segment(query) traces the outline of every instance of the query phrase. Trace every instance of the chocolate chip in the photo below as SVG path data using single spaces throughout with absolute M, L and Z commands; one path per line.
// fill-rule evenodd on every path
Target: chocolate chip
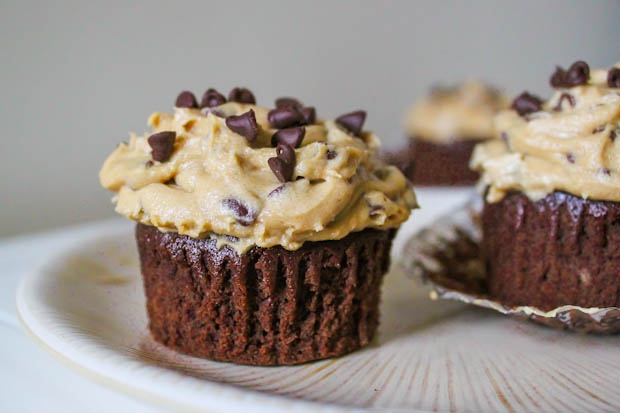
M 282 97 L 277 99 L 276 98 L 275 104 L 276 108 L 290 107 L 294 107 L 300 109 L 304 106 L 303 105 L 302 103 L 296 99 L 291 97 Z
M 276 150 L 276 156 L 280 159 L 286 163 L 294 166 L 296 161 L 296 157 L 294 149 L 290 146 L 285 143 L 278 143 Z
M 272 128 L 281 129 L 297 126 L 302 123 L 304 119 L 303 115 L 298 108 L 290 106 L 283 107 L 277 108 L 268 112 L 268 119 Z
M 268 193 L 267 197 L 272 197 L 279 194 L 280 193 L 285 189 L 286 185 L 287 184 L 284 184 L 280 185 Z
M 233 213 L 234 216 L 241 225 L 246 226 L 251 225 L 256 219 L 256 212 L 250 207 L 242 201 L 234 198 L 228 198 L 223 200 L 222 204 Z
M 256 120 L 254 111 L 251 108 L 249 111 L 241 115 L 235 116 L 236 115 L 229 116 L 226 120 L 226 124 L 230 129 L 236 133 L 245 137 L 250 143 L 256 140 L 258 133 L 258 125 Z
M 564 87 L 565 83 L 565 81 L 566 71 L 559 66 L 556 66 L 556 70 L 555 71 L 552 75 L 550 79 L 550 83 L 553 88 L 560 88 Z
M 147 169 L 153 166 L 154 164 L 155 163 L 151 160 L 148 160 L 145 164 L 145 166 Z
M 516 98 L 512 103 L 511 108 L 518 112 L 520 116 L 523 116 L 532 113 L 540 111 L 542 104 L 542 100 L 536 96 L 529 93 L 525 91 Z
M 268 164 L 270 168 L 274 174 L 280 182 L 284 182 L 291 181 L 293 175 L 294 169 L 294 165 L 291 165 L 285 162 L 281 159 L 277 157 L 273 157 L 268 159 Z
M 594 134 L 596 134 L 602 132 L 604 129 L 605 131 L 606 125 L 600 125 L 600 126 L 596 128 L 591 132 Z
M 296 159 L 294 149 L 290 146 L 284 143 L 279 143 L 276 149 L 276 157 L 268 158 L 268 165 L 276 177 L 282 182 L 292 181 Z
M 607 78 L 607 83 L 610 88 L 620 88 L 620 68 L 613 68 L 609 70 Z
M 573 164 L 574 162 L 575 164 L 575 158 L 573 154 L 569 153 L 568 154 L 567 152 L 566 157 L 569 163 Z
M 197 104 L 196 99 L 193 93 L 189 91 L 182 91 L 178 96 L 175 103 L 175 106 L 179 108 L 197 108 Z
M 303 117 L 303 123 L 306 124 L 310 125 L 315 123 L 316 121 L 316 111 L 314 107 L 305 107 L 300 110 L 302 111 L 301 112 Z
M 330 160 L 335 159 L 337 156 L 337 152 L 334 150 L 329 149 L 326 154 L 327 159 Z
M 174 144 L 176 137 L 176 133 L 173 131 L 164 131 L 151 135 L 147 140 L 152 149 L 151 155 L 153 160 L 161 162 L 167 161 L 172 154 L 174 150 Z
M 271 142 L 272 146 L 276 146 L 280 143 L 284 143 L 294 148 L 299 147 L 305 135 L 305 127 L 293 127 L 295 128 L 282 129 L 275 133 L 272 137 Z
M 557 105 L 552 109 L 557 112 L 558 112 L 562 110 L 562 104 L 564 100 L 568 100 L 569 103 L 571 107 L 574 107 L 576 103 L 574 96 L 573 96 L 569 93 L 562 93 L 559 100 Z
M 614 142 L 616 138 L 620 135 L 620 128 L 618 129 L 613 130 L 610 132 L 610 136 L 609 136 L 611 141 Z
M 366 111 L 359 110 L 339 116 L 335 121 L 339 125 L 352 134 L 358 137 L 360 136 L 366 116 Z
M 234 87 L 230 92 L 228 96 L 228 100 L 240 103 L 255 104 L 256 102 L 255 98 L 252 92 L 248 88 Z
M 566 73 L 565 82 L 569 87 L 586 84 L 588 82 L 590 73 L 590 69 L 587 63 L 583 61 L 574 62 Z
M 607 168 L 602 168 L 598 171 L 603 174 L 609 176 L 611 175 L 611 171 Z
M 571 66 L 567 71 L 556 65 L 556 69 L 550 79 L 551 86 L 555 88 L 566 88 L 586 84 L 589 79 L 590 69 L 587 63 L 583 61 L 577 61 L 571 65 Z
M 226 102 L 226 98 L 216 90 L 210 87 L 203 95 L 201 101 L 201 105 L 200 103 L 201 108 L 207 107 L 211 108 L 212 107 L 218 106 Z

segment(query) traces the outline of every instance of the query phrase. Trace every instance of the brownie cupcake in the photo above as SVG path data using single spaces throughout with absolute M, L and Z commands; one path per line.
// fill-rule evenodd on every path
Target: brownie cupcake
M 407 180 L 396 167 L 386 165 L 375 157 L 379 142 L 375 135 L 362 129 L 366 114 L 362 111 L 351 112 L 332 120 L 317 120 L 315 110 L 292 98 L 280 98 L 272 109 L 257 106 L 251 91 L 236 87 L 227 97 L 209 88 L 199 104 L 191 92 L 183 92 L 177 99 L 173 114 L 156 112 L 148 119 L 153 132 L 144 136 L 131 136 L 129 143 L 121 143 L 105 162 L 100 173 L 101 185 L 115 192 L 116 212 L 137 222 L 136 235 L 146 296 L 150 331 L 156 340 L 180 352 L 209 359 L 255 365 L 295 364 L 343 355 L 368 344 L 377 328 L 380 285 L 389 265 L 390 246 L 398 226 L 408 218 L 417 201 Z
M 557 90 L 547 102 L 525 92 L 512 103 L 512 109 L 503 112 L 496 117 L 496 128 L 502 138 L 477 146 L 472 157 L 472 167 L 481 172 L 480 189 L 486 196 L 481 218 L 483 238 L 482 245 L 485 256 L 490 294 L 504 304 L 533 306 L 546 311 L 565 305 L 585 307 L 620 307 L 620 145 L 620 63 L 610 69 L 591 71 L 586 63 L 579 61 L 566 70 L 558 68 L 551 78 L 551 85 Z
M 475 183 L 479 176 L 476 172 L 469 169 L 468 165 L 471 153 L 476 143 L 495 137 L 492 120 L 498 111 L 507 108 L 509 100 L 495 89 L 478 82 L 468 81 L 456 87 L 450 88 L 435 88 L 429 96 L 415 105 L 407 115 L 405 127 L 409 137 L 407 147 L 397 153 L 387 153 L 384 159 L 398 167 L 417 185 L 431 186 L 468 185 Z

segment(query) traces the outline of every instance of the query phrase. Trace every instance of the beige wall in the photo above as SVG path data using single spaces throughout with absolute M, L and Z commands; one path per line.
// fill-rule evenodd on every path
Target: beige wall
M 277 95 L 294 95 L 318 107 L 319 115 L 325 117 L 361 107 L 369 112 L 367 126 L 379 133 L 389 145 L 401 138 L 401 117 L 404 109 L 436 82 L 455 82 L 470 76 L 482 77 L 515 92 L 525 88 L 547 94 L 547 79 L 556 63 L 567 65 L 581 57 L 597 67 L 620 60 L 620 1 L 473 1 L 253 1 L 239 2 L 220 0 L 185 3 L 177 1 L 125 2 L 5 2 L 0 3 L 1 56 L 0 79 L 2 102 L 0 113 L 0 237 L 71 223 L 114 216 L 108 193 L 98 186 L 97 172 L 104 158 L 129 131 L 143 132 L 151 110 L 169 110 L 178 91 L 188 87 L 200 93 L 210 85 L 225 91 L 238 84 L 252 87 L 260 103 L 270 104 Z

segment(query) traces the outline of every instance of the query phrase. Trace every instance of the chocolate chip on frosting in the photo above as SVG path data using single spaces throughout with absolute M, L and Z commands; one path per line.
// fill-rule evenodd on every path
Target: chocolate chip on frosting
M 559 100 L 558 101 L 557 105 L 552 109 L 557 112 L 558 112 L 562 110 L 562 104 L 564 100 L 568 100 L 569 103 L 571 107 L 574 107 L 576 103 L 574 96 L 569 93 L 562 93 Z
M 198 107 L 196 99 L 193 93 L 189 91 L 182 91 L 178 96 L 175 103 L 175 106 L 179 108 L 196 108 Z
M 609 70 L 607 78 L 607 85 L 611 88 L 620 88 L 620 68 L 615 67 Z
M 616 138 L 620 135 L 620 128 L 616 129 L 611 131 L 609 136 L 611 141 L 614 142 Z
M 271 143 L 274 147 L 278 145 L 278 143 L 283 143 L 289 145 L 294 148 L 299 147 L 305 135 L 305 127 L 294 127 L 292 128 L 282 129 L 277 132 L 272 136 Z
M 326 154 L 326 158 L 329 160 L 335 159 L 337 156 L 337 152 L 334 150 L 329 149 Z
M 226 125 L 234 132 L 240 135 L 245 137 L 250 143 L 255 141 L 258 136 L 258 126 L 254 112 L 251 108 L 249 111 L 241 115 L 237 116 L 233 115 L 226 118 Z
M 300 125 L 304 119 L 303 115 L 297 107 L 291 106 L 284 106 L 268 111 L 268 119 L 271 127 L 279 129 L 288 128 Z
M 244 226 L 248 226 L 252 224 L 256 219 L 256 212 L 249 206 L 242 201 L 234 198 L 228 198 L 223 200 L 222 204 L 233 213 L 234 217 L 236 218 L 240 225 Z
M 251 104 L 256 104 L 255 98 L 253 94 L 249 89 L 240 87 L 234 87 L 230 92 L 228 96 L 228 100 L 240 103 Z
M 532 113 L 540 111 L 542 106 L 543 101 L 538 97 L 534 95 L 527 92 L 523 92 L 512 102 L 511 108 L 518 112 L 520 116 L 523 116 Z
M 207 107 L 209 108 L 221 105 L 221 104 L 226 103 L 226 98 L 216 90 L 210 87 L 203 95 L 200 104 L 201 108 Z
M 302 107 L 301 111 L 303 118 L 303 123 L 306 124 L 310 125 L 315 123 L 316 121 L 316 111 L 314 107 Z
M 300 109 L 303 107 L 303 104 L 298 100 L 294 98 L 290 97 L 283 97 L 276 99 L 275 104 L 276 108 L 290 107 L 294 107 Z
M 363 125 L 365 121 L 366 115 L 365 111 L 360 110 L 356 111 L 342 115 L 335 119 L 336 123 L 355 136 L 359 137 L 362 131 Z
M 296 159 L 295 152 L 292 147 L 284 143 L 279 143 L 276 149 L 276 157 L 268 158 L 268 165 L 280 182 L 287 182 L 292 180 Z
M 574 162 L 575 164 L 575 158 L 573 154 L 572 153 L 568 153 L 567 152 L 566 157 L 569 163 L 573 164 Z
M 571 65 L 567 72 L 562 68 L 558 66 L 550 79 L 551 86 L 555 88 L 567 88 L 585 84 L 589 81 L 590 69 L 587 63 L 583 61 L 577 61 Z
M 172 154 L 174 150 L 174 144 L 176 137 L 176 133 L 173 131 L 165 131 L 151 135 L 147 140 L 152 149 L 151 155 L 153 160 L 161 162 L 167 161 Z

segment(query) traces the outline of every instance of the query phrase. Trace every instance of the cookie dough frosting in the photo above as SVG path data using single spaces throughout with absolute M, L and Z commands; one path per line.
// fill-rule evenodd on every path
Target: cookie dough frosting
M 428 98 L 416 104 L 410 111 L 406 118 L 405 123 L 406 130 L 409 136 L 436 143 L 451 143 L 458 140 L 473 140 L 494 138 L 493 119 L 497 112 L 508 107 L 509 101 L 507 97 L 496 90 L 479 82 L 468 81 L 456 87 L 444 89 L 444 88 L 434 90 Z
M 474 151 L 471 162 L 472 168 L 483 173 L 479 185 L 481 191 L 487 191 L 486 199 L 489 203 L 499 201 L 511 190 L 521 191 L 533 200 L 538 200 L 557 190 L 564 191 L 583 198 L 620 202 L 620 124 L 620 62 L 610 69 L 590 71 L 585 62 L 575 62 L 568 71 L 558 68 L 550 80 L 556 91 L 548 101 L 544 102 L 525 92 L 513 102 L 513 109 L 502 112 L 494 120 L 499 135 L 503 138 L 478 145 Z
M 289 250 L 299 249 L 305 241 L 342 239 L 350 233 L 368 228 L 388 229 L 397 227 L 409 217 L 410 210 L 418 205 L 410 184 L 397 168 L 384 164 L 375 157 L 379 139 L 372 133 L 360 130 L 366 113 L 354 112 L 335 120 L 315 121 L 313 108 L 304 108 L 298 101 L 289 98 L 279 100 L 279 108 L 271 110 L 255 105 L 253 98 L 227 102 L 222 98 L 212 100 L 210 105 L 199 110 L 192 95 L 184 101 L 180 95 L 173 113 L 154 112 L 148 120 L 154 134 L 142 136 L 132 135 L 128 143 L 121 143 L 105 162 L 100 172 L 100 182 L 106 188 L 115 192 L 116 211 L 129 218 L 165 232 L 172 231 L 193 237 L 214 237 L 241 253 L 253 246 L 268 247 L 279 245 Z M 171 138 L 168 153 L 158 142 Z

